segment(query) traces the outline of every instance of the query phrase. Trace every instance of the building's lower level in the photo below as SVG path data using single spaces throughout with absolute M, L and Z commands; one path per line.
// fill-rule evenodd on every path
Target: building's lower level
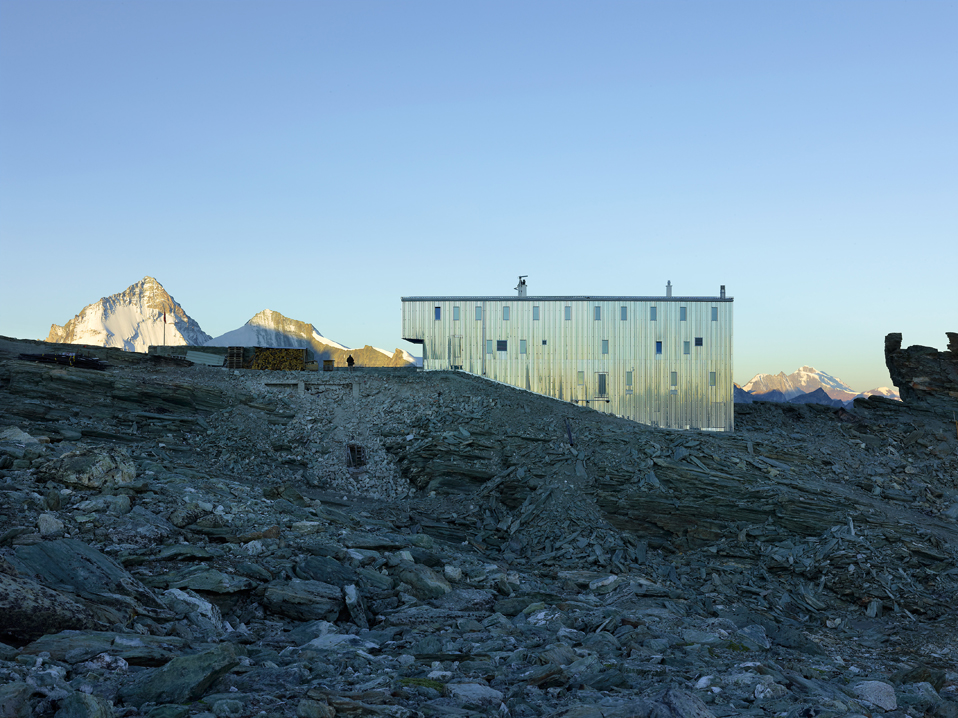
M 403 297 L 402 302 L 402 326 L 404 339 L 421 345 L 425 371 L 459 369 L 556 398 L 582 404 L 643 423 L 661 427 L 730 430 L 734 429 L 732 366 L 732 298 L 724 297 L 724 288 L 720 297 Z

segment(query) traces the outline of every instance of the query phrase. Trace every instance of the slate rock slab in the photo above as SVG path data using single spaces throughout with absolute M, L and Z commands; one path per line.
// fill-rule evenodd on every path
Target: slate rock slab
M 72 592 L 84 599 L 125 609 L 139 609 L 143 608 L 165 610 L 161 601 L 145 586 L 127 572 L 124 568 L 102 553 L 82 542 L 74 539 L 61 539 L 17 547 L 12 563 L 23 574 L 36 575 L 43 584 L 54 589 Z
M 71 629 L 93 628 L 97 621 L 89 609 L 69 596 L 22 577 L 0 574 L 0 639 L 19 644 L 28 642 L 45 634 Z
M 120 696 L 124 702 L 135 707 L 139 707 L 148 702 L 181 704 L 200 699 L 213 683 L 237 665 L 245 651 L 231 643 L 223 643 L 203 652 L 173 659 L 163 667 L 151 670 L 144 676 L 122 687 L 120 691 Z
M 396 577 L 410 586 L 412 594 L 421 600 L 437 598 L 451 591 L 452 587 L 446 580 L 431 569 L 424 565 L 403 561 L 396 569 Z
M 24 682 L 13 682 L 0 686 L 0 718 L 31 718 L 32 710 L 29 700 L 35 690 L 34 686 Z
M 300 621 L 311 620 L 335 620 L 344 605 L 342 590 L 335 586 L 317 581 L 293 579 L 287 582 L 273 582 L 266 588 L 263 603 L 272 612 Z
M 74 692 L 61 701 L 59 709 L 55 714 L 53 718 L 110 718 L 114 715 L 110 703 L 97 696 L 80 692 Z

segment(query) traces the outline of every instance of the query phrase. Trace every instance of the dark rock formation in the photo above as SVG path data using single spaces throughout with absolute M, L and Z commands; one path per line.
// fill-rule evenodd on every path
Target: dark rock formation
M 892 381 L 899 390 L 901 398 L 905 402 L 929 405 L 942 408 L 954 408 L 958 403 L 958 333 L 946 332 L 949 348 L 941 353 L 932 347 L 917 345 L 902 349 L 902 333 L 889 333 L 885 339 L 885 359 Z

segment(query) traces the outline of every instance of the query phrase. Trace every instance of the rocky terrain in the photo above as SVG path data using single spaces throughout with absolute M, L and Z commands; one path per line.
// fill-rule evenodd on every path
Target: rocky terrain
M 904 404 L 877 397 L 856 401 L 851 411 L 824 406 L 760 403 L 736 406 L 736 432 L 728 434 L 654 429 L 460 373 L 375 369 L 310 374 L 167 366 L 159 358 L 126 353 L 101 371 L 19 361 L 18 352 L 38 352 L 36 344 L 0 339 L 0 716 L 203 718 L 363 716 L 560 716 L 571 718 L 646 716 L 958 716 L 956 593 L 958 586 L 958 438 L 949 400 Z

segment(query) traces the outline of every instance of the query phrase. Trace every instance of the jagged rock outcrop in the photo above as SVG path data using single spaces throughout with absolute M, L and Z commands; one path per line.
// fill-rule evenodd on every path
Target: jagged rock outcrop
M 902 333 L 889 333 L 885 338 L 885 359 L 892 381 L 899 390 L 901 399 L 906 402 L 954 409 L 958 404 L 958 332 L 945 332 L 948 339 L 947 350 L 940 352 L 932 347 L 917 345 L 902 349 Z

